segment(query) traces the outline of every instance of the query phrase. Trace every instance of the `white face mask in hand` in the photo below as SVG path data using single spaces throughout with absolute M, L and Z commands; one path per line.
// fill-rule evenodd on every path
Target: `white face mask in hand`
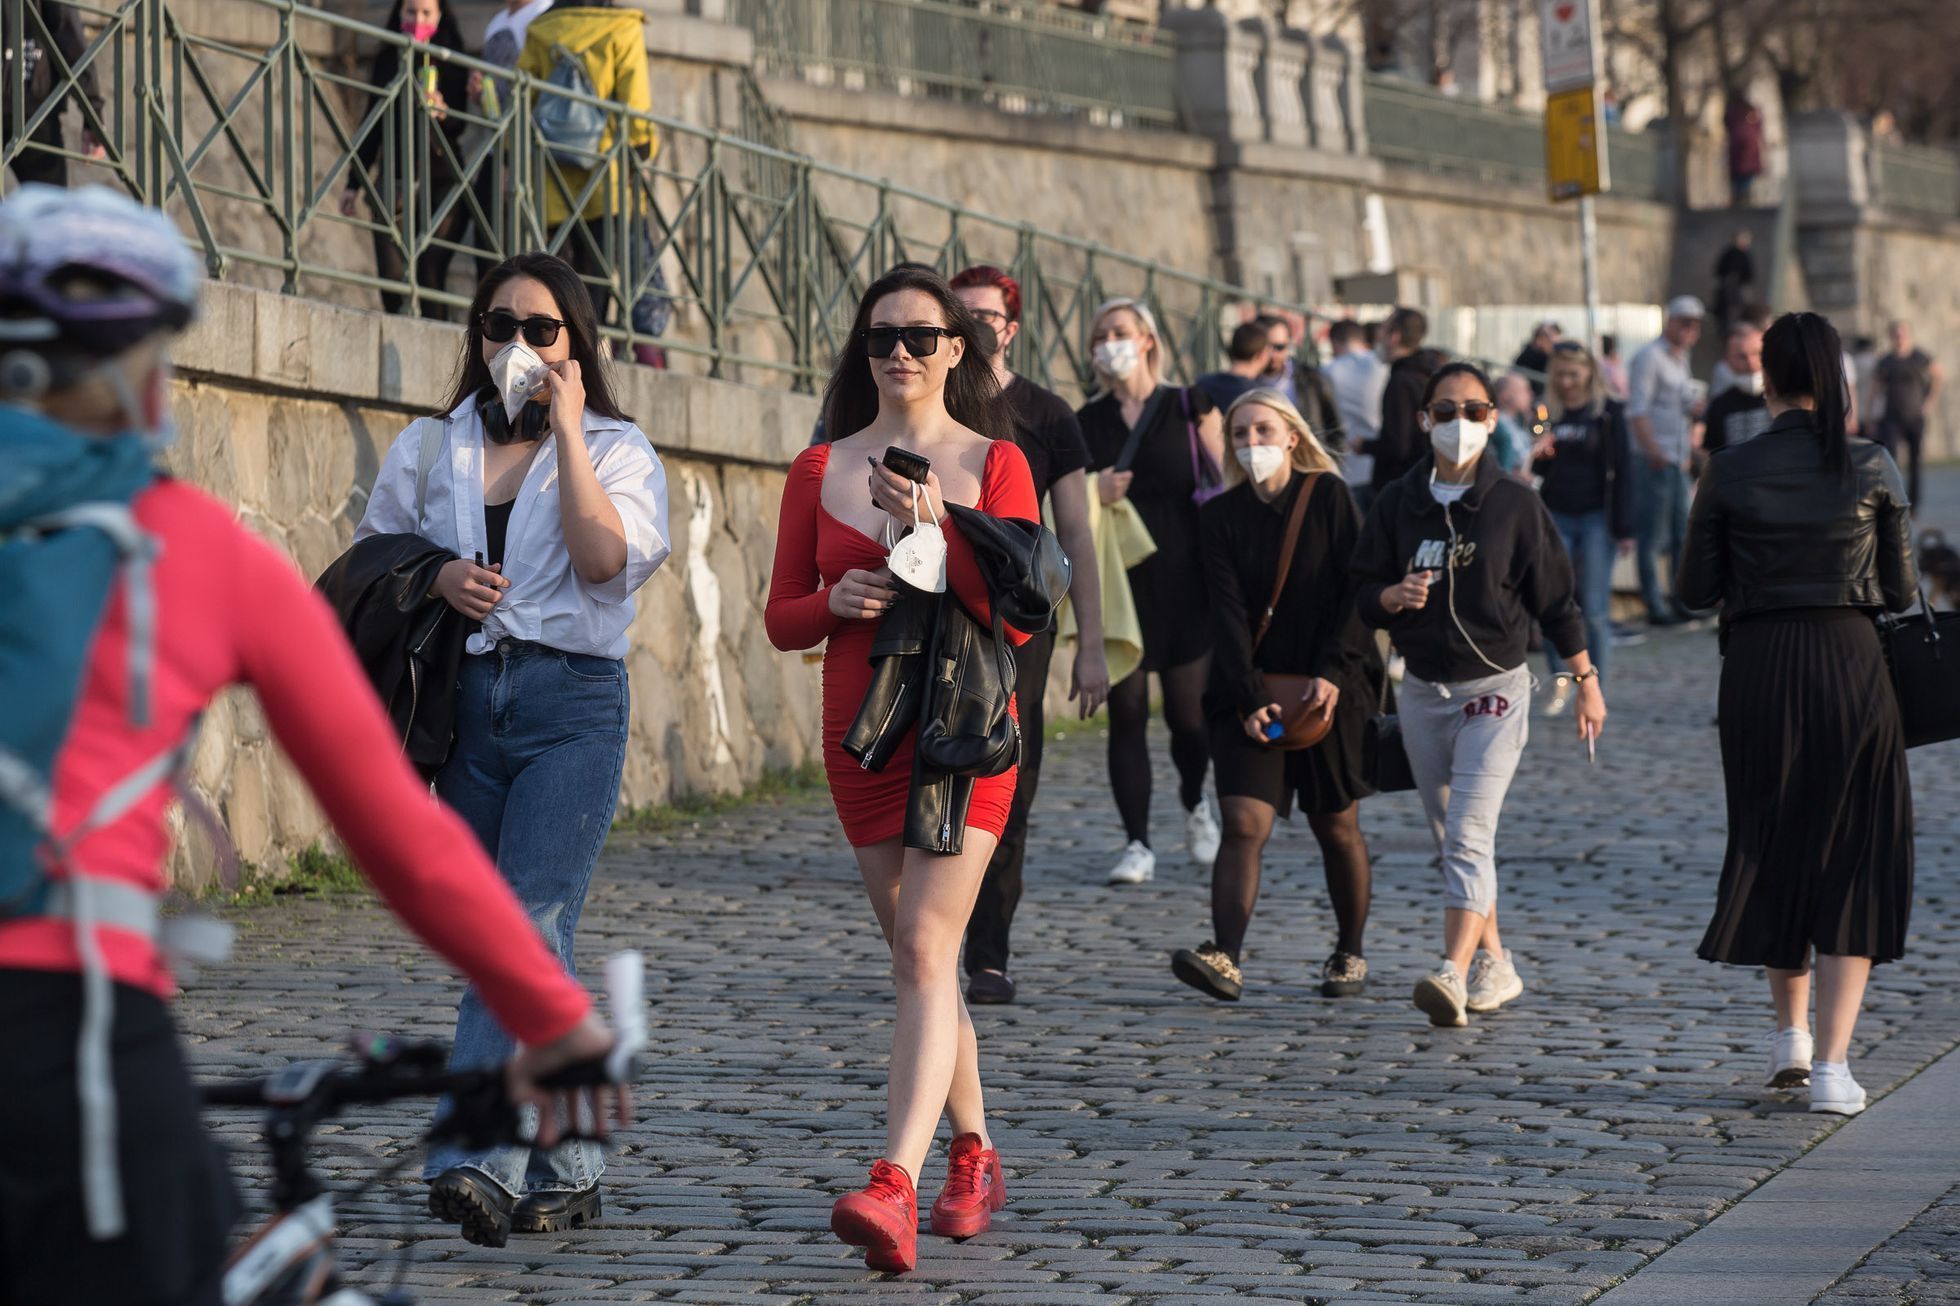
M 889 549 L 888 565 L 895 578 L 916 590 L 933 593 L 942 593 L 946 590 L 947 550 L 943 532 L 936 519 L 921 523 L 918 516 L 923 489 L 915 485 L 913 489 L 914 529 Z M 931 514 L 929 499 L 926 513 Z
M 1481 456 L 1488 444 L 1491 429 L 1484 423 L 1473 423 L 1461 417 L 1450 421 L 1436 425 L 1431 432 L 1432 445 L 1445 461 L 1458 466 L 1473 462 Z
M 499 350 L 489 362 L 490 376 L 504 402 L 506 418 L 514 423 L 524 405 L 544 382 L 546 366 L 535 352 L 519 337 L 514 337 L 511 342 Z
M 1289 451 L 1283 447 L 1267 445 L 1252 445 L 1235 450 L 1235 456 L 1252 480 L 1262 484 L 1277 473 L 1287 458 Z
M 1141 361 L 1141 350 L 1138 341 L 1132 337 L 1107 340 L 1093 348 L 1093 358 L 1097 368 L 1120 381 L 1135 372 Z

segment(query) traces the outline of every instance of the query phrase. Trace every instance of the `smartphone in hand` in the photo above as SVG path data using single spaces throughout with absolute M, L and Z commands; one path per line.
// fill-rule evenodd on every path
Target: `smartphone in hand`
M 930 470 L 930 461 L 922 456 L 896 446 L 888 446 L 883 458 L 883 466 L 906 479 L 923 485 Z

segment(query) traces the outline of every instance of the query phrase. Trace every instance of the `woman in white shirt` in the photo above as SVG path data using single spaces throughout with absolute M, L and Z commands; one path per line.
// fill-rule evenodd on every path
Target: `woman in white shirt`
M 464 817 L 569 970 L 577 920 L 616 805 L 627 739 L 628 687 L 624 664 L 635 593 L 669 554 L 665 471 L 646 439 L 613 400 L 589 297 L 569 265 L 535 252 L 508 259 L 483 278 L 471 306 L 459 382 L 442 415 L 416 421 L 394 442 L 383 463 L 357 534 L 415 533 L 459 555 L 440 571 L 434 592 L 481 627 L 469 636 L 456 690 L 455 750 L 434 781 L 437 794 Z M 601 1153 L 595 1144 L 575 1142 L 553 1148 L 439 1149 L 429 1155 L 430 1209 L 479 1245 L 502 1246 L 509 1232 L 548 1232 L 588 1222 L 600 1213 Z M 470 989 L 460 1006 L 453 1059 L 458 1067 L 500 1063 L 513 1044 Z M 508 416 L 506 394 L 522 405 Z

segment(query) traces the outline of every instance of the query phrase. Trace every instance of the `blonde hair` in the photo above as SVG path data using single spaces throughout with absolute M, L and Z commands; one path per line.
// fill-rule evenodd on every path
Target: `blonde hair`
M 1106 316 L 1116 310 L 1127 310 L 1135 316 L 1142 331 L 1150 340 L 1150 347 L 1145 362 L 1155 380 L 1162 382 L 1164 367 L 1162 336 L 1153 313 L 1143 301 L 1127 297 L 1116 297 L 1104 301 L 1098 305 L 1091 319 L 1090 334 L 1092 338 Z M 1114 378 L 1095 366 L 1091 347 L 1091 366 L 1101 390 L 1110 390 Z
M 1551 372 L 1563 361 L 1580 360 L 1590 369 L 1590 380 L 1585 407 L 1577 416 L 1594 417 L 1604 412 L 1609 395 L 1604 376 L 1596 358 L 1587 345 L 1576 342 L 1560 342 L 1549 358 L 1546 369 L 1547 377 L 1544 399 L 1549 421 L 1563 420 L 1567 415 L 1564 404 L 1551 380 Z
M 1279 389 L 1260 387 L 1246 392 L 1232 402 L 1225 414 L 1226 440 L 1229 449 L 1232 417 L 1242 408 L 1253 405 L 1265 406 L 1278 414 L 1283 422 L 1298 438 L 1291 451 L 1290 462 L 1295 471 L 1304 474 L 1320 472 L 1339 472 L 1340 462 L 1320 441 L 1296 406 Z M 1228 457 L 1224 471 L 1226 485 L 1236 485 L 1248 476 L 1236 457 Z

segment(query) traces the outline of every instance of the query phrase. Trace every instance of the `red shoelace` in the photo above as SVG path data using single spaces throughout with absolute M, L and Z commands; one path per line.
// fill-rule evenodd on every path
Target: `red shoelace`
M 989 1169 L 986 1149 L 977 1147 L 954 1152 L 949 1158 L 948 1173 L 943 1200 L 960 1200 L 981 1191 Z
M 915 1201 L 913 1188 L 903 1170 L 881 1159 L 872 1167 L 865 1193 L 876 1199 L 902 1208 Z

